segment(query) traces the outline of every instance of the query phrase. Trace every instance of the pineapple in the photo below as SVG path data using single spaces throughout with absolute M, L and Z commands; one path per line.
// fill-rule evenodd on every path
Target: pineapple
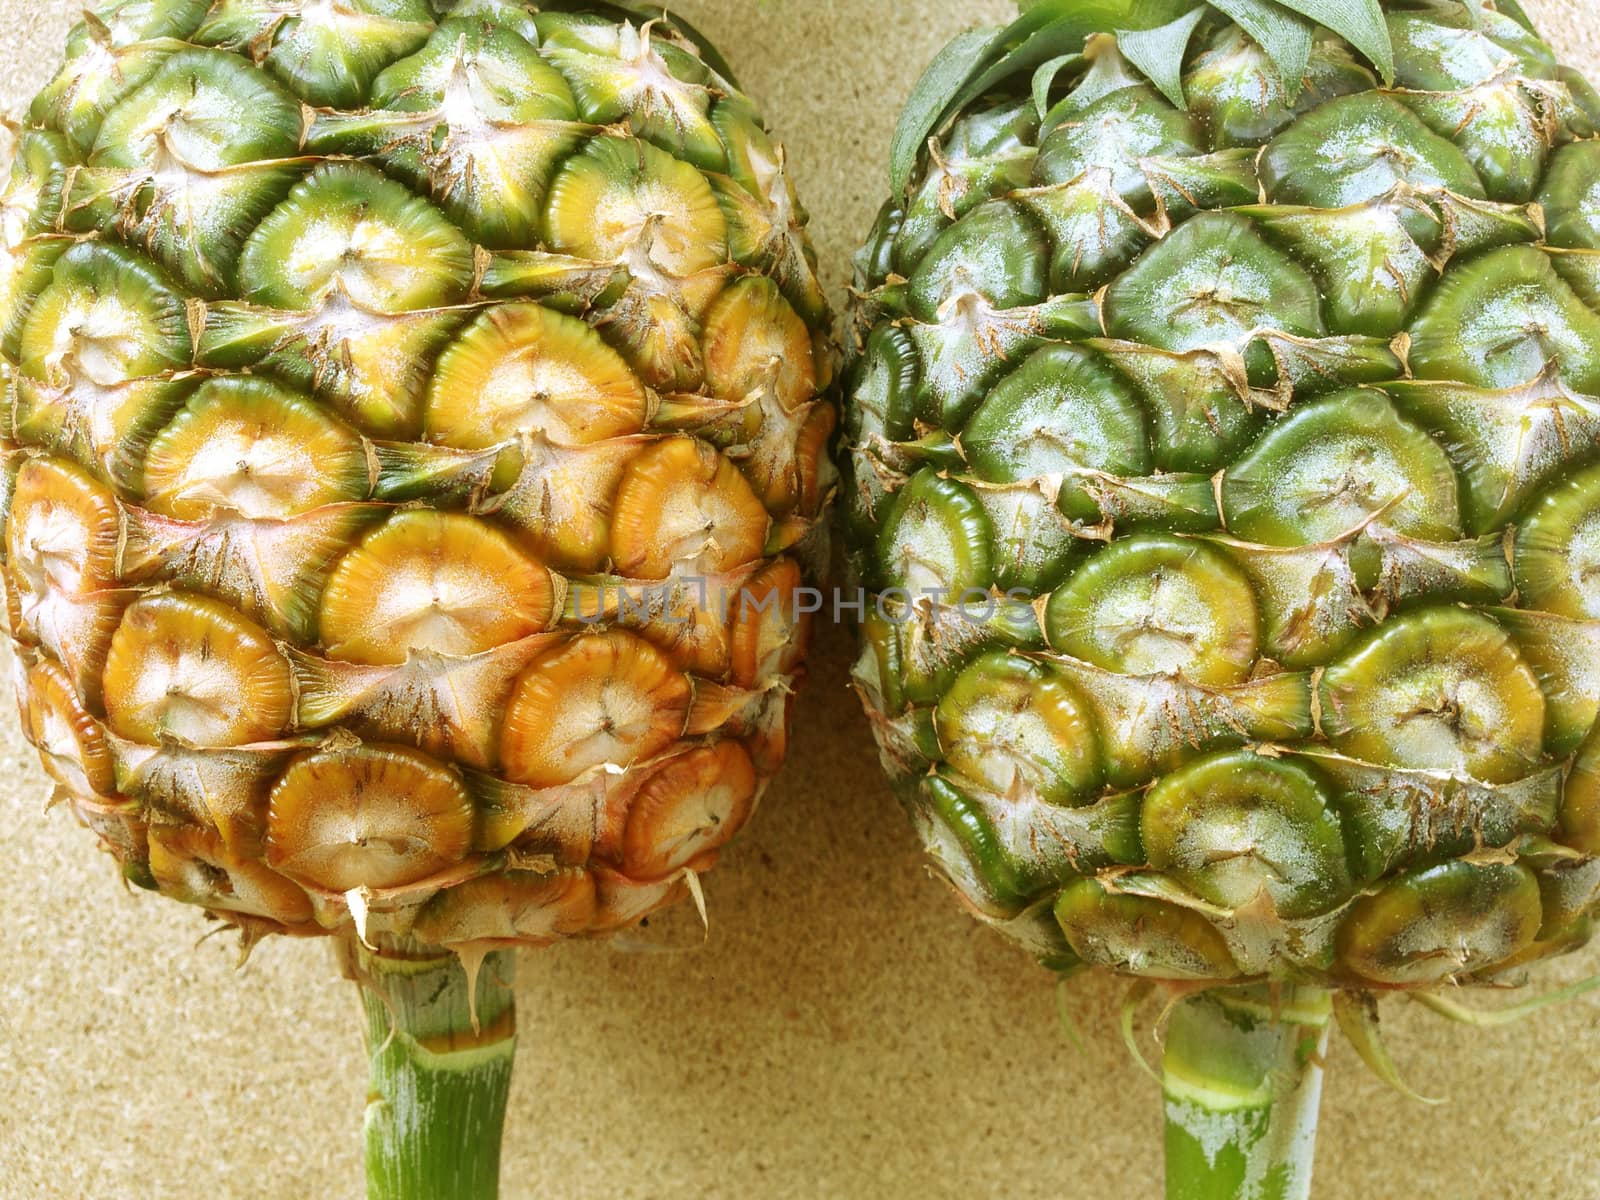
M 1043 0 L 1007 29 L 974 32 L 952 44 L 920 84 L 895 136 L 892 196 L 860 254 L 846 365 L 845 516 L 851 566 L 870 594 L 855 679 L 886 767 L 934 863 L 968 907 L 1054 968 L 1116 971 L 1174 997 L 1163 1057 L 1172 1197 L 1293 1197 L 1307 1194 L 1323 1046 L 1332 1014 L 1385 1072 L 1372 997 L 1397 992 L 1459 1014 L 1441 992 L 1518 982 L 1529 965 L 1587 942 L 1600 891 L 1600 97 L 1544 45 L 1515 2 L 1084 4 Z
M 274 933 L 333 937 L 369 996 L 376 1096 L 367 1121 L 373 1195 L 490 1194 L 512 1043 L 508 948 L 616 932 L 689 892 L 747 820 L 784 756 L 789 710 L 809 631 L 795 591 L 825 552 L 834 357 L 828 317 L 784 155 L 714 49 L 680 20 L 623 4 L 459 0 L 118 0 L 84 15 L 60 72 L 6 137 L 0 208 L 0 617 L 14 646 L 22 723 L 57 791 L 136 885 L 201 907 L 251 942 Z

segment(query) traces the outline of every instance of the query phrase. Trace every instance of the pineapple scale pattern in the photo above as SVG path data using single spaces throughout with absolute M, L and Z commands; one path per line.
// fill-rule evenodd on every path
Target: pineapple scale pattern
M 1286 88 L 1259 46 L 1225 18 L 1207 17 L 1183 66 L 1183 109 L 1124 60 L 1110 34 L 1000 86 L 937 128 L 905 195 L 888 204 L 860 256 L 846 367 L 845 516 L 852 568 L 879 601 L 865 621 L 856 679 L 888 770 L 936 864 L 971 908 L 1059 969 L 1084 964 L 1174 981 L 1286 980 L 1366 990 L 1490 980 L 1587 940 L 1600 886 L 1600 96 L 1557 61 L 1515 9 L 1432 0 L 1386 5 L 1397 78 L 1386 87 L 1342 40 L 1321 34 L 1299 86 Z
M 788 598 L 825 545 L 818 522 L 832 487 L 829 322 L 782 152 L 710 47 L 680 23 L 624 6 L 473 0 L 125 0 L 90 12 L 70 37 L 66 65 L 5 137 L 11 165 L 0 179 L 0 616 L 15 645 L 22 722 L 65 802 L 116 856 L 127 878 L 260 934 L 368 931 L 434 943 L 543 942 L 623 928 L 679 894 L 743 825 L 784 755 L 789 707 L 808 632 Z

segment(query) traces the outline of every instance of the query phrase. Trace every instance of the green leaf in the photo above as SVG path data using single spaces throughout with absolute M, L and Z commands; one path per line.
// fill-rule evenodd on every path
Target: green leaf
M 1171 22 L 1151 30 L 1117 30 L 1118 47 L 1125 56 L 1154 83 L 1164 96 L 1180 109 L 1187 109 L 1181 81 L 1183 64 L 1189 42 L 1205 11 L 1203 4 Z
M 1187 12 L 1195 0 L 1040 0 L 1004 32 L 1004 50 L 996 60 L 975 75 L 953 100 L 953 107 L 961 109 L 1010 76 L 1033 70 L 1056 56 L 1081 52 L 1085 40 L 1095 33 L 1112 33 L 1118 29 L 1146 30 L 1170 23 Z
M 1333 996 L 1334 1014 L 1342 1031 L 1365 1064 L 1381 1080 L 1403 1096 L 1426 1105 L 1438 1105 L 1444 1101 L 1421 1095 L 1404 1082 L 1381 1037 L 1376 999 L 1369 993 L 1335 992 Z
M 1041 119 L 1045 118 L 1049 109 L 1049 93 L 1055 78 L 1064 68 L 1073 63 L 1082 61 L 1082 55 L 1066 54 L 1054 58 L 1040 66 L 1035 72 L 1032 82 L 1032 97 L 1038 113 Z
M 1038 71 L 1079 54 L 1087 37 L 1099 33 L 1115 33 L 1124 52 L 1170 99 L 1181 100 L 1181 60 L 1200 13 L 1195 0 L 1018 0 L 1023 13 L 1009 28 L 984 28 L 961 35 L 942 50 L 918 82 L 901 115 L 891 147 L 891 184 L 896 195 L 903 193 L 929 138 L 937 133 L 945 119 L 1014 75 L 1034 73 L 1034 99 L 1047 92 L 1054 73 Z M 1261 44 L 1293 92 L 1304 77 L 1310 54 L 1310 31 L 1299 17 L 1328 26 L 1372 60 L 1389 83 L 1394 79 L 1394 50 L 1377 0 L 1204 0 L 1239 24 Z
M 954 98 L 979 67 L 1006 38 L 1008 31 L 997 26 L 963 33 L 946 46 L 933 61 L 916 84 L 901 114 L 891 146 L 891 193 L 898 196 L 903 193 L 925 144 Z
M 1376 66 L 1386 83 L 1393 84 L 1395 69 L 1393 48 L 1379 0 L 1280 0 L 1285 7 L 1332 30 L 1354 46 Z
M 1514 20 L 1536 36 L 1538 32 L 1529 16 L 1521 6 L 1518 0 L 1495 0 L 1494 7 L 1500 14 Z
M 1298 95 L 1308 69 L 1313 42 L 1314 25 L 1270 0 L 1208 0 L 1212 6 L 1235 22 L 1262 48 L 1274 65 L 1292 100 Z

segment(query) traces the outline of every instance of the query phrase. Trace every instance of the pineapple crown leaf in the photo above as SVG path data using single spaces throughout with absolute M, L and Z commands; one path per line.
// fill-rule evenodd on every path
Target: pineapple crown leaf
M 1097 34 L 1115 34 L 1120 52 L 1175 104 L 1185 105 L 1180 76 L 1187 47 L 1201 20 L 1212 10 L 1235 22 L 1260 45 L 1292 92 L 1302 81 L 1309 61 L 1314 29 L 1320 24 L 1343 38 L 1374 63 L 1387 83 L 1394 80 L 1394 53 L 1380 0 L 1019 0 L 1022 15 L 1009 26 L 980 28 L 957 37 L 936 58 L 914 88 L 901 117 L 891 148 L 891 181 L 894 194 L 903 194 L 929 137 L 962 109 L 1004 80 L 1025 72 L 1034 73 L 1036 95 L 1068 61 L 1081 54 L 1087 37 Z M 1515 0 L 1503 0 L 1494 6 L 1523 21 Z M 1474 15 L 1490 0 L 1463 0 Z

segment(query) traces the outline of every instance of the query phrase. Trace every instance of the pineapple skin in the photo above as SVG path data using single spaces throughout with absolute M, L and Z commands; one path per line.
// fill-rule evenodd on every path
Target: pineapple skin
M 746 822 L 781 760 L 810 628 L 793 594 L 825 554 L 835 346 L 784 154 L 711 47 L 659 12 L 614 5 L 358 0 L 348 4 L 125 0 L 95 9 L 70 35 L 66 66 L 4 139 L 0 227 L 0 624 L 13 642 L 21 723 L 66 804 L 138 885 L 202 907 L 253 940 L 271 933 L 410 937 L 428 944 L 542 944 L 626 928 L 679 896 Z
M 1291 95 L 1244 32 L 1213 13 L 1199 28 L 1182 72 L 1185 113 L 1098 36 L 1080 57 L 1021 73 L 945 121 L 860 251 L 846 347 L 843 521 L 851 571 L 872 596 L 854 676 L 887 772 L 934 864 L 971 911 L 1051 965 L 1202 985 L 1281 980 L 1363 992 L 1515 981 L 1526 965 L 1587 943 L 1600 891 L 1595 781 L 1600 752 L 1600 587 L 1588 546 L 1600 501 L 1600 100 L 1507 3 L 1474 22 L 1455 0 L 1385 4 L 1398 75 L 1390 91 L 1342 40 L 1320 35 L 1302 86 Z

